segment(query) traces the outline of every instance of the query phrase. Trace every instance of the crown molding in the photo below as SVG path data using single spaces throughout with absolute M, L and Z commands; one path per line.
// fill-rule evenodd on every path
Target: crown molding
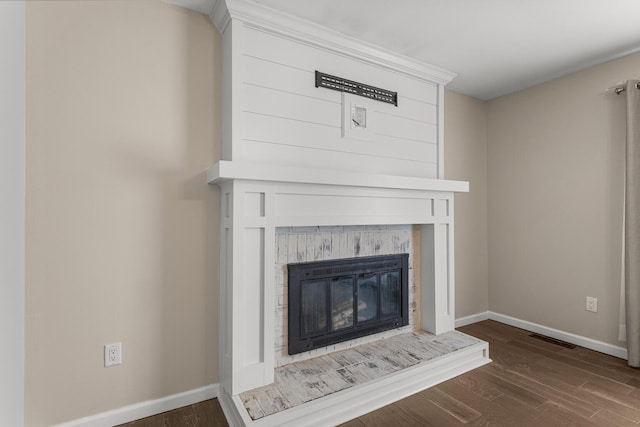
M 248 26 L 273 34 L 307 44 L 324 50 L 359 59 L 359 60 L 387 68 L 420 79 L 446 85 L 457 75 L 444 69 L 430 65 L 401 54 L 396 53 L 367 42 L 354 38 L 301 18 L 275 10 L 250 0 L 211 0 L 213 4 L 209 17 L 222 35 L 230 20 L 237 20 Z
M 211 20 L 222 35 L 232 19 L 240 21 L 246 25 L 263 31 L 287 38 L 338 54 L 345 55 L 373 64 L 394 70 L 413 77 L 445 85 L 455 78 L 456 74 L 446 70 L 352 37 L 346 35 L 293 15 L 287 14 L 249 0 L 163 0 L 169 3 L 208 15 Z
M 196 12 L 200 13 L 211 16 L 213 10 L 214 4 L 217 0 L 163 0 L 164 2 L 180 7 L 192 10 Z
M 227 26 L 231 20 L 231 16 L 228 8 L 224 0 L 209 0 L 213 2 L 209 16 L 209 17 L 216 27 L 222 35 Z

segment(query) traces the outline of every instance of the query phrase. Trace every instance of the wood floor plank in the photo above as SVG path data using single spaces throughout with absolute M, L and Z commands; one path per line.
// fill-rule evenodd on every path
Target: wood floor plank
M 581 368 L 567 365 L 562 362 L 558 363 L 558 361 L 547 359 L 543 359 L 538 361 L 533 365 L 533 369 L 537 369 L 541 372 L 556 376 L 566 382 L 578 387 L 587 382 L 597 385 L 603 389 L 610 390 L 612 394 L 628 394 L 635 390 L 633 386 L 607 378 Z
M 489 350 L 491 358 L 493 362 L 502 366 L 515 368 L 520 367 L 520 368 L 527 367 L 542 357 L 535 355 L 529 355 L 521 351 L 523 350 L 510 348 L 507 344 L 501 343 L 490 343 Z
M 577 347 L 574 349 L 566 349 L 559 353 L 576 360 L 579 360 L 600 368 L 604 368 L 618 372 L 630 377 L 640 379 L 640 369 L 630 369 L 625 359 L 615 357 L 602 353 L 594 351 L 581 347 Z
M 366 427 L 379 427 L 411 425 L 440 426 L 444 427 L 449 426 L 453 427 L 462 426 L 463 424 L 442 411 L 442 410 L 429 402 L 416 402 L 421 398 L 415 395 L 404 400 L 369 413 L 358 418 Z
M 390 423 L 384 424 L 380 424 L 380 427 L 386 427 L 392 425 L 419 425 L 439 427 L 455 427 L 466 425 L 438 406 L 433 403 L 423 395 L 419 393 L 388 406 L 391 407 L 397 407 L 401 409 L 410 416 L 411 422 L 406 424 L 398 422 L 397 424 Z M 392 421 L 390 418 L 388 421 Z
M 552 402 L 546 402 L 540 409 L 542 413 L 536 420 L 536 423 L 541 426 L 552 426 L 565 427 L 569 426 L 576 427 L 597 427 L 597 424 L 591 420 L 567 410 L 567 408 Z
M 484 399 L 465 389 L 452 381 L 448 381 L 439 385 L 436 389 L 440 389 L 450 396 L 454 396 L 466 405 L 482 415 L 476 420 L 471 421 L 480 423 L 479 419 L 491 415 L 494 422 L 499 422 L 499 425 L 513 426 L 514 425 L 532 425 L 533 421 L 539 415 L 537 409 L 521 402 L 508 395 L 503 395 L 491 401 Z M 429 390 L 421 393 L 430 392 Z
M 636 396 L 629 394 L 625 394 L 617 393 L 599 384 L 595 384 L 590 382 L 587 382 L 581 386 L 581 389 L 597 395 L 607 399 L 621 404 L 629 407 L 640 410 L 640 399 Z
M 571 394 L 559 390 L 541 381 L 541 382 L 529 376 L 524 376 L 508 370 L 496 365 L 491 365 L 484 370 L 492 373 L 496 376 L 504 380 L 520 387 L 530 392 L 541 396 L 554 403 L 562 406 L 572 411 L 578 415 L 586 414 L 588 416 L 595 414 L 600 408 L 591 402 L 580 399 Z
M 575 361 L 585 364 L 589 370 L 596 372 L 601 372 L 600 375 L 623 382 L 633 379 L 640 381 L 640 369 L 631 369 L 627 364 L 626 360 L 614 357 L 601 353 L 585 349 L 577 346 L 574 350 L 564 350 L 557 354 L 567 357 L 567 363 L 572 363 Z
M 599 408 L 610 410 L 635 421 L 640 421 L 640 405 L 636 408 L 631 407 L 626 404 L 613 400 L 607 395 L 599 393 L 593 393 L 593 390 L 586 390 L 580 387 L 577 387 L 562 381 L 551 375 L 543 373 L 534 374 L 540 379 L 566 395 L 572 395 L 581 400 L 590 403 Z M 622 396 L 617 397 L 622 399 Z
M 482 414 L 439 388 L 434 388 L 426 390 L 421 394 L 427 398 L 427 399 L 447 413 L 457 419 L 461 422 L 466 424 L 480 417 Z
M 360 418 L 357 418 L 355 419 L 342 424 L 343 427 L 367 427 L 367 424 L 360 420 Z
M 624 403 L 612 399 L 603 393 L 593 393 L 592 390 L 586 390 L 578 386 L 573 385 L 564 380 L 568 378 L 559 376 L 557 372 L 547 372 L 541 369 L 533 370 L 519 372 L 519 374 L 528 379 L 535 382 L 541 382 L 551 387 L 565 396 L 572 396 L 584 402 L 592 404 L 596 408 L 611 410 L 635 421 L 640 421 L 640 405 L 636 408 L 631 407 Z M 625 395 L 620 395 L 617 399 L 622 399 Z
M 601 410 L 590 418 L 590 420 L 600 427 L 625 427 L 638 426 L 638 423 L 623 417 L 616 413 L 606 410 Z
M 487 383 L 493 386 L 502 395 L 508 395 L 517 400 L 533 408 L 537 408 L 550 399 L 541 394 L 503 379 L 496 375 L 492 374 L 487 371 L 473 373 L 479 382 Z
M 224 414 L 217 399 L 211 399 L 196 404 L 187 406 L 121 425 L 120 427 L 229 427 Z
M 503 325 L 498 322 L 489 320 L 472 324 L 459 329 L 460 330 L 472 336 L 482 339 L 491 343 L 503 342 L 505 343 L 510 341 L 527 335 L 527 332 L 519 329 L 510 327 L 508 328 L 502 328 Z
M 610 399 L 616 399 L 624 396 L 628 400 L 635 400 L 635 406 L 640 406 L 640 400 L 634 399 L 628 399 L 630 393 L 634 391 L 636 387 L 628 386 L 627 384 L 613 383 L 605 381 L 595 381 L 590 379 L 580 387 L 580 388 L 593 392 L 597 392 Z M 627 386 L 624 388 L 621 386 Z
M 455 378 L 454 381 L 471 391 L 490 401 L 504 394 L 495 384 L 490 381 L 487 381 L 487 378 L 480 373 L 470 373 L 467 375 L 461 375 Z
M 574 368 L 616 381 L 626 383 L 631 377 L 632 372 L 628 369 L 621 370 L 619 369 L 612 369 L 602 364 L 594 363 L 589 361 L 585 358 L 578 358 L 570 357 L 568 352 L 556 352 L 550 351 L 542 347 L 537 347 L 533 346 L 528 342 L 524 342 L 520 340 L 514 340 L 511 344 L 517 347 L 530 350 L 539 354 L 544 357 Z

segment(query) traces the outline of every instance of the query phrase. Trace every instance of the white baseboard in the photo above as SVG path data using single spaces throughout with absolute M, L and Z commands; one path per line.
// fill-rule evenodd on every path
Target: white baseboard
M 534 332 L 564 341 L 583 347 L 626 360 L 628 358 L 626 348 L 621 347 L 599 341 L 571 333 L 559 330 L 524 320 L 494 312 L 490 311 L 480 313 L 458 319 L 457 318 L 455 323 L 456 327 L 460 327 L 480 321 L 489 319 L 493 320 L 529 331 Z
M 490 311 L 486 311 L 480 313 L 456 319 L 455 322 L 455 327 L 457 328 L 489 319 Z
M 489 312 L 489 319 L 493 320 L 526 330 L 538 333 L 596 351 L 617 357 L 625 360 L 628 358 L 626 349 L 621 347 L 606 343 L 589 338 L 541 325 L 531 322 L 493 312 Z
M 222 387 L 218 399 L 226 419 L 230 427 L 238 427 L 245 426 L 245 422 L 241 414 L 241 410 L 237 403 L 232 396 L 226 393 Z
M 82 418 L 72 421 L 59 424 L 55 427 L 108 427 L 136 420 L 207 400 L 218 397 L 219 393 L 219 383 L 161 398 L 130 405 L 113 410 Z

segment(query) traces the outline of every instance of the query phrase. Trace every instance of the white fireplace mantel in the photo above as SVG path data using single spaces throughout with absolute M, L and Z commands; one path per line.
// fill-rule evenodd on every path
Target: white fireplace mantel
M 338 170 L 303 168 L 226 161 L 222 160 L 216 163 L 207 170 L 207 183 L 212 184 L 220 184 L 227 180 L 240 179 L 245 180 L 316 184 L 325 184 L 352 187 L 361 187 L 434 191 L 469 192 L 469 182 L 461 181 L 376 174 L 358 173 Z

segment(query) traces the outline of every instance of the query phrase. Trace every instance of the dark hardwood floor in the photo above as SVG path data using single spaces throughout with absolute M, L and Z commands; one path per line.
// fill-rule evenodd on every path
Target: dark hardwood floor
M 118 427 L 205 427 L 229 427 L 217 399 L 212 399 L 196 404 L 187 406 L 160 414 L 124 424 Z
M 640 370 L 629 368 L 623 360 L 579 347 L 571 349 L 528 336 L 529 332 L 492 321 L 485 321 L 459 328 L 461 331 L 489 342 L 492 363 L 343 424 L 341 427 L 431 426 L 439 427 L 460 426 L 640 426 Z M 216 399 L 127 424 L 126 427 L 157 426 L 222 426 L 226 424 Z

